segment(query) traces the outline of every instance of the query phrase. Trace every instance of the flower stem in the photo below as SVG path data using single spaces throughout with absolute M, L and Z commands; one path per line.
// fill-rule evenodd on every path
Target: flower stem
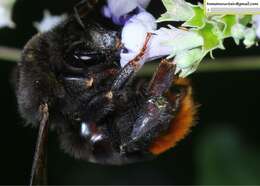
M 225 58 L 221 58 L 214 60 L 210 59 L 204 60 L 202 64 L 201 64 L 196 72 L 197 73 L 206 73 L 215 72 L 236 71 L 247 71 L 260 70 L 260 57 L 258 56 L 249 56 L 251 57 L 247 57 Z M 16 62 L 20 60 L 21 53 L 20 49 L 11 48 L 7 47 L 1 47 L 0 45 L 0 60 L 5 60 L 11 62 Z M 144 69 L 143 67 L 139 74 L 141 76 L 150 76 L 155 70 L 158 65 L 158 63 L 150 63 L 145 65 Z
M 16 62 L 20 60 L 21 52 L 21 50 L 19 49 L 7 47 L 0 46 L 0 60 L 5 60 L 11 62 Z
M 195 73 L 204 73 L 219 72 L 238 71 L 253 71 L 260 70 L 260 57 L 258 56 L 253 56 L 249 57 L 245 57 L 227 58 L 220 58 L 215 60 L 209 59 L 203 60 L 198 69 Z M 155 70 L 158 65 L 158 63 L 155 63 L 151 64 L 146 64 L 144 68 L 140 71 L 139 75 L 142 76 L 150 76 Z

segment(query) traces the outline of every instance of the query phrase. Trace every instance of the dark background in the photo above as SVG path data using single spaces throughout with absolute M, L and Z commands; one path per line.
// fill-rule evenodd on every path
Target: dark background
M 260 72 L 256 71 L 198 73 L 191 76 L 194 87 L 194 96 L 197 102 L 201 105 L 199 109 L 199 119 L 191 134 L 175 148 L 162 155 L 157 160 L 119 167 L 97 165 L 81 161 L 75 160 L 62 152 L 54 134 L 50 135 L 49 143 L 48 166 L 49 184 L 227 184 L 260 184 L 260 152 L 259 148 L 260 114 L 259 110 L 260 100 Z M 24 122 L 18 115 L 15 95 L 10 81 L 12 72 L 15 67 L 15 63 L 0 60 L 0 99 L 1 107 L 0 114 L 1 118 L 0 123 L 0 184 L 28 184 L 30 171 L 37 131 L 28 127 L 23 127 Z M 21 48 L 36 31 L 32 26 L 32 22 L 41 20 L 43 9 L 49 9 L 52 13 L 59 14 L 65 11 L 70 12 L 72 6 L 78 1 L 48 0 L 41 1 L 31 0 L 17 0 L 13 14 L 13 19 L 17 26 L 14 30 L 6 28 L 0 30 L 0 45 Z M 259 56 L 260 47 L 255 47 L 245 51 L 243 46 L 236 46 L 232 40 L 225 41 L 226 51 L 217 50 L 214 56 L 219 59 L 223 57 L 230 58 L 242 56 Z M 158 16 L 164 10 L 159 1 L 153 0 L 149 9 Z

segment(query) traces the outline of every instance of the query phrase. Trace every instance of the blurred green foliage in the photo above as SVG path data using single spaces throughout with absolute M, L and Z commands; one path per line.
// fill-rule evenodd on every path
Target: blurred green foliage
M 196 172 L 198 176 L 197 181 L 197 185 L 212 185 L 210 184 L 218 185 L 255 185 L 260 184 L 260 150 L 249 144 L 246 144 L 242 137 L 238 134 L 240 133 L 235 128 L 225 127 L 221 126 L 223 127 L 209 128 L 202 136 L 199 141 L 197 145 L 196 152 L 196 165 L 197 163 Z M 230 126 L 227 123 L 226 126 Z

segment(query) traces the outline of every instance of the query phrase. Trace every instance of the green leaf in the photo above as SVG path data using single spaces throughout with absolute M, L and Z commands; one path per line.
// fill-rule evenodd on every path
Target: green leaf
M 202 36 L 204 42 L 203 49 L 206 52 L 208 52 L 214 49 L 219 48 L 222 46 L 222 41 L 221 37 L 218 32 L 218 28 L 216 28 L 215 24 L 210 22 L 206 22 L 203 28 L 202 28 L 197 31 L 200 36 Z
M 239 23 L 245 26 L 246 26 L 250 23 L 252 22 L 252 15 L 247 15 L 243 16 L 241 19 L 240 17 Z
M 160 17 L 158 21 L 185 21 L 182 25 L 184 27 L 189 27 L 187 32 L 179 30 L 178 32 L 170 27 L 171 28 L 166 30 L 173 33 L 173 39 L 164 42 L 165 45 L 172 47 L 172 52 L 168 58 L 175 57 L 175 61 L 177 65 L 176 71 L 181 73 L 179 75 L 183 77 L 193 73 L 197 68 L 204 57 L 209 53 L 210 53 L 212 57 L 213 50 L 218 48 L 225 49 L 223 43 L 225 38 L 233 37 L 233 38 L 238 45 L 242 39 L 247 48 L 256 44 L 256 30 L 255 25 L 251 26 L 252 20 L 252 15 L 217 15 L 207 16 L 204 11 L 204 7 L 200 4 L 194 5 L 187 3 L 183 0 L 162 0 L 167 10 L 167 12 Z
M 218 27 L 220 32 L 221 30 L 222 34 L 223 39 L 231 36 L 232 34 L 232 30 L 233 26 L 237 23 L 238 19 L 237 16 L 233 15 L 223 15 L 221 16 L 215 16 L 211 17 L 211 21 L 213 21 Z
M 191 18 L 194 14 L 192 9 L 192 5 L 188 3 L 183 0 L 162 0 L 163 3 L 167 11 L 166 13 L 161 15 L 161 16 L 157 21 L 157 22 L 170 21 L 186 21 Z
M 237 22 L 237 17 L 234 15 L 226 15 L 222 17 L 221 20 L 224 23 L 225 27 L 223 31 L 223 34 L 224 38 L 230 37 L 231 35 L 232 28 Z
M 201 6 L 197 5 L 198 6 L 192 6 L 193 12 L 194 12 L 194 16 L 182 25 L 182 26 L 191 27 L 199 28 L 204 26 L 205 24 L 206 18 L 203 8 Z

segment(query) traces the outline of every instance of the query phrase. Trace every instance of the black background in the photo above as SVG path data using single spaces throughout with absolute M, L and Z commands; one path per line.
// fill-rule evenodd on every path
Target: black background
M 200 104 L 198 124 L 193 128 L 192 133 L 175 148 L 162 155 L 157 160 L 120 167 L 102 166 L 76 160 L 63 153 L 60 149 L 54 134 L 50 134 L 49 145 L 48 164 L 49 184 L 260 184 L 260 162 L 259 121 L 260 111 L 259 106 L 260 90 L 259 86 L 260 74 L 258 70 L 254 71 L 203 73 L 198 73 L 191 76 L 194 87 L 194 94 L 196 101 Z M 33 155 L 33 150 L 36 139 L 37 130 L 22 126 L 24 122 L 18 115 L 16 101 L 11 81 L 11 75 L 16 63 L 5 61 L 0 61 L 0 104 L 0 126 L 0 184 L 28 184 L 30 171 Z M 0 30 L 0 45 L 21 48 L 36 31 L 32 26 L 32 22 L 41 20 L 44 9 L 49 9 L 52 13 L 59 14 L 65 11 L 69 13 L 77 0 L 64 1 L 60 0 L 47 0 L 43 1 L 27 0 L 17 0 L 13 14 L 13 19 L 17 26 L 15 30 L 4 28 Z M 215 57 L 220 59 L 223 57 L 230 58 L 234 57 L 259 55 L 260 47 L 254 47 L 246 51 L 243 46 L 236 46 L 232 40 L 228 40 L 224 43 L 228 50 L 224 51 L 219 50 L 215 51 Z M 160 1 L 153 0 L 149 9 L 158 17 L 163 10 Z

